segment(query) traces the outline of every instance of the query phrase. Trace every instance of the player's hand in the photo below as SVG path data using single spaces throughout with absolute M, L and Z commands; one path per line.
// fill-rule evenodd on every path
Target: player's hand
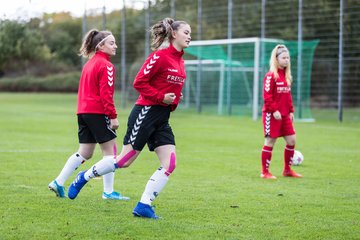
M 273 114 L 274 118 L 277 120 L 281 120 L 281 115 L 279 111 L 275 111 Z
M 182 101 L 184 97 L 183 98 L 183 93 L 181 91 L 180 96 L 180 101 Z
M 173 103 L 176 98 L 176 95 L 173 93 L 166 93 L 164 96 L 163 103 L 167 104 L 169 105 Z
M 117 119 L 117 118 L 113 119 L 110 119 L 110 128 L 114 130 L 117 130 L 119 127 L 119 123 Z
M 294 121 L 294 113 L 291 112 L 289 115 L 292 122 Z

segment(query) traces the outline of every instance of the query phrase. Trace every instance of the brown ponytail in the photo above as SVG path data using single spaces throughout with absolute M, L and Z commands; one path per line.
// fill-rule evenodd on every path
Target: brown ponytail
M 151 27 L 150 31 L 152 38 L 151 46 L 152 50 L 155 50 L 159 48 L 168 37 L 171 33 L 171 25 L 174 21 L 174 20 L 170 18 L 166 18 L 158 22 Z
M 179 26 L 183 24 L 188 24 L 184 21 L 175 21 L 174 19 L 170 18 L 164 18 L 164 19 L 160 21 L 153 25 L 150 29 L 150 31 L 152 38 L 151 46 L 152 50 L 156 50 L 160 48 L 166 48 L 172 41 L 172 32 L 178 30 Z
M 99 31 L 96 29 L 92 29 L 86 34 L 83 40 L 81 48 L 79 50 L 79 55 L 84 57 L 88 57 L 95 53 L 97 49 L 96 48 L 99 43 L 106 37 L 113 34 L 109 31 Z

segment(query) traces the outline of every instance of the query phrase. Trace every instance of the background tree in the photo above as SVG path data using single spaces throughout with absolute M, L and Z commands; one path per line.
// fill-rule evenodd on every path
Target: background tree
M 7 71 L 14 73 L 16 75 L 27 73 L 30 73 L 30 69 L 37 69 L 32 67 L 30 63 L 45 62 L 51 59 L 50 51 L 44 41 L 42 33 L 36 29 L 28 29 L 24 23 L 20 23 L 13 21 L 2 21 L 0 24 L 0 71 L 3 75 Z

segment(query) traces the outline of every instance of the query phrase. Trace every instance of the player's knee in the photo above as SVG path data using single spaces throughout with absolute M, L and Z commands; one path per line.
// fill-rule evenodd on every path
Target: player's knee
M 271 147 L 273 147 L 276 141 L 276 138 L 266 137 L 265 140 L 264 145 Z
M 286 142 L 287 145 L 290 146 L 295 146 L 296 142 L 296 139 L 294 138 L 290 138 L 292 139 L 288 139 Z
M 78 152 L 74 153 L 69 159 L 71 159 L 74 163 L 75 161 L 75 170 L 77 170 L 79 166 L 89 159 L 90 158 L 86 158 L 83 156 Z
M 285 145 L 292 147 L 296 146 L 295 145 L 295 141 L 291 141 L 289 142 Z
M 88 160 L 88 159 L 92 158 L 93 154 L 94 153 L 81 152 L 77 152 L 76 155 L 78 157 L 82 157 L 84 161 L 83 162 Z
M 176 155 L 173 151 L 170 156 L 169 165 L 168 169 L 166 170 L 165 174 L 168 176 L 175 170 L 176 166 Z

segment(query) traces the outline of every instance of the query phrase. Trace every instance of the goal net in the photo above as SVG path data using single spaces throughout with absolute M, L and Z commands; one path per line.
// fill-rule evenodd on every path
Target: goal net
M 273 48 L 278 44 L 284 44 L 289 48 L 291 59 L 293 80 L 292 93 L 295 110 L 295 117 L 299 120 L 312 120 L 310 105 L 311 69 L 314 52 L 318 42 L 317 40 L 311 41 L 304 41 L 299 45 L 297 41 L 286 41 L 278 39 L 242 38 L 238 39 L 192 41 L 190 47 L 185 50 L 185 63 L 187 75 L 187 79 L 184 89 L 184 100 L 180 105 L 182 108 L 193 109 L 198 112 L 215 113 L 221 115 L 238 115 L 251 116 L 255 121 L 261 115 L 262 99 L 262 86 L 263 78 L 269 67 L 269 59 Z M 298 68 L 302 71 L 298 80 Z M 299 58 L 297 49 L 301 49 L 301 53 Z

